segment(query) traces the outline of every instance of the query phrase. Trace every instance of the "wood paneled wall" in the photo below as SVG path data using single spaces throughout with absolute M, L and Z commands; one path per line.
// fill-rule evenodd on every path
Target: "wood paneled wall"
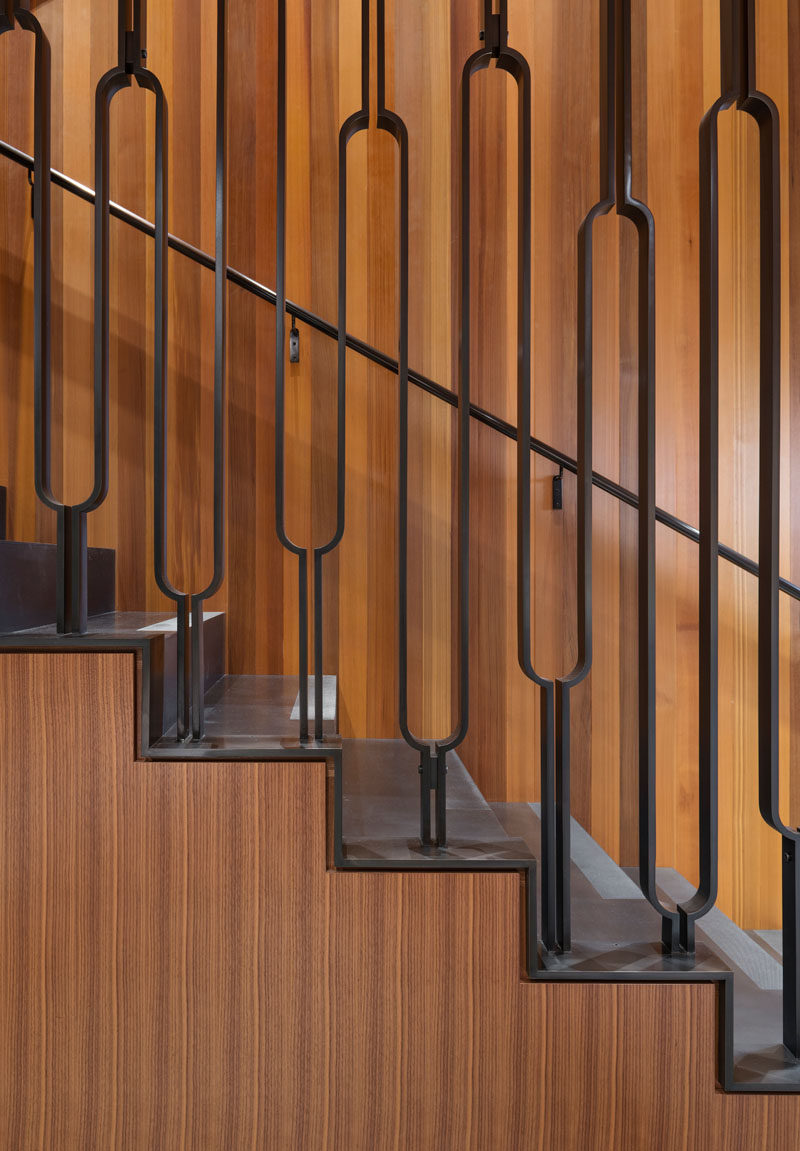
M 657 233 L 658 503 L 691 523 L 697 521 L 698 347 L 698 123 L 719 90 L 718 0 L 633 0 L 635 191 L 654 211 Z M 511 42 L 531 60 L 534 82 L 534 434 L 565 450 L 575 452 L 576 235 L 598 191 L 599 5 L 596 0 L 510 0 Z M 410 133 L 411 235 L 410 362 L 451 388 L 457 363 L 457 123 L 460 70 L 480 27 L 479 1 L 388 2 L 387 94 Z M 343 733 L 388 736 L 396 733 L 396 377 L 350 353 L 348 357 L 347 528 L 341 548 L 326 560 L 326 671 L 339 671 Z M 228 610 L 231 672 L 296 672 L 296 564 L 274 538 L 273 313 L 270 306 L 230 287 L 228 372 L 228 576 L 216 604 Z M 538 790 L 538 705 L 516 662 L 514 445 L 480 424 L 472 429 L 471 725 L 463 756 L 489 799 L 534 800 Z M 636 862 L 636 528 L 634 511 L 595 492 L 595 668 L 573 702 L 573 801 L 576 818 L 622 863 Z M 289 4 L 288 295 L 327 318 L 336 320 L 337 128 L 359 101 L 359 1 Z M 110 497 L 91 522 L 91 542 L 117 547 L 120 607 L 162 607 L 151 573 L 151 242 L 113 222 L 112 468 Z M 721 122 L 723 332 L 721 522 L 724 541 L 753 556 L 756 547 L 757 179 L 754 129 L 745 116 L 731 112 Z M 723 563 L 721 575 L 721 905 L 747 926 L 772 925 L 777 915 L 779 842 L 761 823 L 756 803 L 755 580 Z M 452 723 L 453 645 L 454 411 L 411 390 L 411 707 L 416 731 L 441 736 Z M 514 421 L 516 116 L 511 81 L 492 69 L 475 78 L 473 253 L 473 399 Z M 658 860 L 692 877 L 696 868 L 697 546 L 658 529 Z M 177 580 L 197 580 L 210 562 L 212 276 L 172 254 L 170 307 L 171 568 Z M 229 0 L 230 263 L 264 283 L 274 284 L 275 1 Z M 213 251 L 214 3 L 167 0 L 149 12 L 149 64 L 164 83 L 170 107 L 170 229 L 191 242 Z M 31 229 L 25 172 L 0 160 L 1 326 L 0 481 L 9 483 L 11 538 L 53 538 L 53 519 L 36 506 L 31 479 Z M 596 229 L 595 467 L 636 489 L 635 239 L 630 226 L 611 217 Z M 55 473 L 68 494 L 87 484 L 91 337 L 91 209 L 54 190 Z M 798 81 L 789 65 L 800 18 L 790 0 L 760 0 L 757 81 L 777 102 L 782 116 L 784 237 L 784 575 L 800 580 L 799 532 L 791 531 L 800 467 L 789 451 L 798 414 L 793 377 L 798 360 Z M 373 128 L 348 148 L 348 329 L 388 352 L 396 347 L 396 145 Z M 293 535 L 311 542 L 328 536 L 333 511 L 335 347 L 301 326 L 301 362 L 287 372 L 288 514 Z M 54 64 L 54 165 L 91 185 L 93 84 L 114 59 L 116 6 L 111 0 L 39 0 L 37 11 L 52 37 Z M 536 664 L 553 673 L 569 665 L 575 642 L 575 483 L 566 476 L 563 512 L 550 509 L 552 466 L 537 458 L 534 470 L 534 623 Z M 133 89 L 115 100 L 112 195 L 144 216 L 152 213 L 152 100 Z M 29 37 L 19 31 L 0 38 L 0 121 L 4 137 L 29 151 L 32 146 Z M 782 750 L 785 791 L 800 768 L 797 605 L 783 608 Z

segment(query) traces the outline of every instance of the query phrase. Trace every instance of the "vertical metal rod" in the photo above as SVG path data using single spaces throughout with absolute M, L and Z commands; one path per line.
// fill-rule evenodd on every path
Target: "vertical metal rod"
M 191 617 L 189 596 L 180 595 L 176 603 L 177 677 L 177 738 L 182 741 L 189 736 L 191 728 L 191 640 L 190 635 Z
M 550 681 L 540 685 L 540 756 L 541 866 L 541 932 L 543 948 L 551 952 L 558 950 L 560 943 L 557 872 L 558 852 L 554 742 L 554 686 Z
M 783 1040 L 784 1045 L 795 1058 L 800 1058 L 800 853 L 796 839 L 783 837 L 782 842 L 783 861 L 782 868 L 782 902 Z
M 431 766 L 431 752 L 429 746 L 422 748 L 419 768 L 420 782 L 420 840 L 423 845 L 431 845 L 432 841 L 431 834 L 431 799 L 432 789 Z
M 323 688 L 323 601 L 322 590 L 323 586 L 322 577 L 323 557 L 321 552 L 315 549 L 314 556 L 314 721 L 314 737 L 317 742 L 322 741 L 324 735 L 323 726 L 324 717 L 323 712 L 324 703 Z
M 298 625 L 299 641 L 298 665 L 299 673 L 300 741 L 307 742 L 309 738 L 308 675 L 308 552 L 302 549 L 298 556 L 298 597 L 300 608 Z
M 435 759 L 435 796 L 436 828 L 435 843 L 437 847 L 445 847 L 447 843 L 447 821 L 446 786 L 445 777 L 447 772 L 446 757 L 446 752 L 439 752 Z
M 203 613 L 202 600 L 199 596 L 191 596 L 190 601 L 189 617 L 191 622 L 190 631 L 190 647 L 191 723 L 191 733 L 193 741 L 201 739 L 204 731 L 204 706 L 205 674 Z
M 558 941 L 560 949 L 565 952 L 571 949 L 570 881 L 571 827 L 570 800 L 570 734 L 569 711 L 570 692 L 562 681 L 557 681 L 555 687 L 555 800 L 556 822 L 556 895 Z
M 59 554 L 65 558 L 62 567 L 63 578 L 60 582 L 57 600 L 57 631 L 64 633 L 82 633 L 86 631 L 88 621 L 86 600 L 82 593 L 86 586 L 87 573 L 86 568 L 86 516 L 77 508 L 66 506 L 58 509 L 57 534 Z

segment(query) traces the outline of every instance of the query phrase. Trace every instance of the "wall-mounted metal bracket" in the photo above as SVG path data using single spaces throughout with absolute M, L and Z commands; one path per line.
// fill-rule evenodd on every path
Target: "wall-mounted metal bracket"
M 557 475 L 553 476 L 552 483 L 552 506 L 553 510 L 562 510 L 563 506 L 563 466 L 559 471 Z

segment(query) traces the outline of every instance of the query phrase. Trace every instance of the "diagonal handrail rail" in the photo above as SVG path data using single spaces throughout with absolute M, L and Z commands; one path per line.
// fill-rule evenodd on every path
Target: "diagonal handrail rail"
M 287 314 L 330 339 L 338 339 L 338 326 L 287 297 L 285 308 Z M 226 280 L 272 306 L 276 305 L 276 290 L 228 264 L 226 271 Z M 345 336 L 347 348 L 394 374 L 398 374 L 398 361 L 388 354 L 349 333 Z M 569 454 L 531 434 L 529 441 L 531 451 L 571 474 L 577 474 L 577 460 Z M 518 434 L 515 425 L 477 404 L 469 402 L 470 418 L 515 442 Z M 600 472 L 592 470 L 592 485 L 634 510 L 640 505 L 636 493 Z M 409 382 L 448 405 L 458 408 L 458 397 L 454 392 L 414 368 L 408 367 Z M 171 233 L 166 237 L 170 249 L 212 272 L 215 267 L 215 257 Z M 57 169 L 50 167 L 50 183 L 89 204 L 94 203 L 94 190 Z M 699 529 L 663 508 L 655 506 L 655 521 L 694 543 L 699 543 Z M 155 234 L 154 224 L 115 201 L 109 201 L 110 216 L 152 238 Z M 756 577 L 760 574 L 757 561 L 720 541 L 718 549 L 721 558 Z M 36 162 L 34 157 L 0 138 L 0 156 L 34 173 Z M 779 591 L 800 602 L 800 586 L 781 576 Z

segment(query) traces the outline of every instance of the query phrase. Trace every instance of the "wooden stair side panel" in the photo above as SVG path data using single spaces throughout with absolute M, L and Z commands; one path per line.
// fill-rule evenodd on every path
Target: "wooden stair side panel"
M 516 923 L 519 877 L 513 874 L 425 873 L 344 873 L 331 873 L 330 982 L 332 1049 L 330 1073 L 335 1086 L 337 1111 L 331 1147 L 346 1147 L 353 1132 L 360 1132 L 364 1148 L 488 1147 L 492 1132 L 510 1129 L 514 1078 L 512 1039 L 513 999 L 519 975 Z
M 0 656 L 0 819 L 2 826 L 0 881 L 0 1147 L 11 1149 L 34 1147 L 114 1147 L 117 1079 L 117 915 L 118 869 L 117 768 L 130 759 L 133 747 L 133 657 L 85 656 L 6 654 Z
M 775 1151 L 797 1147 L 798 1097 L 728 1096 L 716 1090 L 717 992 L 712 984 L 655 985 L 526 983 L 520 979 L 520 876 L 500 873 L 338 872 L 327 869 L 325 764 L 319 763 L 161 763 L 136 761 L 133 654 L 0 653 L 0 1151 L 97 1151 L 163 1148 L 173 1151 L 428 1151 L 606 1150 Z

